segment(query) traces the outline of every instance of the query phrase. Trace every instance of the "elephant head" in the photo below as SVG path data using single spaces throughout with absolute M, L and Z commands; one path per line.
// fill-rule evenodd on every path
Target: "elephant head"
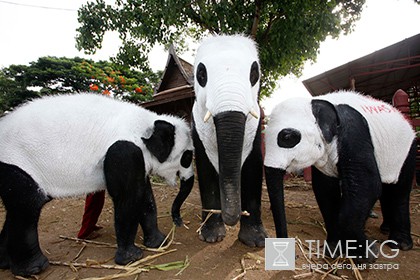
M 171 212 L 174 223 L 178 226 L 181 226 L 183 222 L 180 213 L 180 208 L 192 190 L 194 182 L 194 172 L 192 163 L 193 153 L 193 145 L 191 137 L 191 133 L 189 125 L 183 120 L 171 115 L 161 115 L 154 123 L 153 128 L 149 129 L 149 137 L 141 138 L 147 149 L 153 156 L 147 161 L 149 172 L 159 175 L 165 179 L 169 185 L 176 185 L 178 175 L 180 182 L 180 189 L 173 203 Z
M 275 107 L 270 116 L 265 133 L 266 152 L 264 162 L 265 176 L 274 220 L 277 234 L 277 237 L 287 237 L 287 231 L 284 202 L 283 185 L 283 180 L 285 172 L 296 172 L 313 165 L 321 169 L 332 176 L 336 175 L 337 171 L 335 165 L 338 158 L 337 154 L 336 139 L 338 123 L 338 119 L 334 105 L 327 101 L 301 97 L 302 98 L 291 98 L 284 101 Z
M 239 221 L 241 210 L 241 190 L 240 185 L 242 164 L 251 151 L 253 142 L 260 119 L 260 110 L 257 102 L 259 89 L 260 73 L 260 66 L 255 42 L 248 38 L 241 36 L 218 36 L 210 38 L 203 42 L 197 51 L 194 68 L 195 77 L 194 82 L 196 97 L 196 101 L 193 108 L 194 123 L 209 158 L 219 175 L 219 181 L 221 200 L 222 220 L 229 225 L 234 225 Z

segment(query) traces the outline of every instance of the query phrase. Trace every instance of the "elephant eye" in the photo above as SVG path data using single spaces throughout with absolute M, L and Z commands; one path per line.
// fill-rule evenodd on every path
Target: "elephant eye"
M 255 60 L 251 66 L 250 74 L 250 78 L 251 86 L 254 86 L 257 82 L 259 79 L 259 66 L 257 62 Z
M 197 68 L 196 74 L 196 78 L 198 82 L 201 87 L 205 87 L 205 86 L 207 82 L 207 71 L 205 65 L 201 63 L 200 62 Z
M 181 159 L 181 166 L 185 168 L 188 168 L 191 164 L 193 156 L 193 152 L 190 150 L 188 150 L 184 152 Z
M 292 148 L 298 144 L 300 142 L 301 138 L 301 133 L 297 130 L 291 128 L 287 128 L 282 130 L 281 130 L 278 135 L 277 140 L 278 146 L 284 148 Z

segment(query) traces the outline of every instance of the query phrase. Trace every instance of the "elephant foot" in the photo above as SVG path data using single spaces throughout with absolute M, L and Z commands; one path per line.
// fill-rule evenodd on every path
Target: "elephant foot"
M 241 242 L 250 247 L 264 247 L 265 245 L 265 240 L 268 236 L 267 231 L 266 233 L 265 229 L 262 224 L 260 224 L 254 225 L 245 223 L 241 223 L 240 230 L 238 236 L 238 238 Z
M 9 269 L 10 267 L 10 257 L 5 247 L 0 247 L 0 269 Z
M 413 243 L 412 239 L 410 235 L 396 234 L 390 234 L 388 238 L 388 240 L 391 240 L 395 242 L 387 242 L 387 244 L 390 248 L 395 249 L 399 249 L 403 251 L 405 251 L 409 250 L 413 248 Z
M 144 237 L 144 245 L 149 248 L 157 248 L 161 246 L 166 237 L 163 233 L 158 230 L 157 231 L 156 233 L 145 236 Z
M 117 247 L 117 251 L 115 257 L 115 263 L 121 265 L 125 265 L 131 262 L 137 261 L 137 260 L 141 259 L 143 255 L 143 251 L 141 249 L 134 245 L 124 248 Z
M 219 242 L 223 240 L 226 234 L 226 230 L 220 214 L 213 214 L 208 220 L 202 227 L 199 235 L 199 239 L 206 242 L 211 243 Z
M 181 217 L 177 215 L 173 215 L 173 222 L 177 227 L 181 227 L 183 225 L 183 221 Z
M 24 277 L 38 274 L 45 270 L 49 265 L 49 261 L 41 252 L 34 257 L 30 258 L 30 259 L 18 264 L 11 263 L 10 269 L 11 268 L 12 273 L 17 276 L 22 276 Z

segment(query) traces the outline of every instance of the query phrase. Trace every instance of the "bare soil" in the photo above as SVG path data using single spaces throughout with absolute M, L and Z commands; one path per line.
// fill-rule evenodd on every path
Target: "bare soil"
M 222 242 L 211 244 L 200 241 L 196 231 L 200 225 L 201 205 L 197 183 L 184 205 L 182 212 L 189 229 L 182 227 L 176 229 L 173 242 L 168 250 L 175 249 L 177 250 L 158 257 L 146 264 L 155 265 L 187 260 L 189 264 L 182 272 L 178 269 L 163 271 L 154 268 L 136 275 L 123 278 L 124 279 L 227 279 L 259 279 L 323 279 L 357 279 L 352 269 L 337 270 L 334 275 L 325 275 L 320 272 L 313 272 L 307 268 L 309 263 L 300 249 L 296 245 L 296 271 L 264 271 L 264 249 L 247 247 L 237 240 L 239 226 L 228 227 L 226 237 Z M 113 265 L 115 248 L 65 239 L 59 236 L 75 237 L 79 229 L 84 206 L 84 198 L 77 199 L 53 200 L 43 208 L 39 226 L 39 237 L 42 250 L 51 262 L 58 262 L 62 264 L 51 264 L 45 271 L 36 277 L 36 279 L 80 279 L 113 276 L 124 271 L 115 269 L 70 267 L 61 263 L 68 262 L 87 264 L 97 263 Z M 323 240 L 325 236 L 322 219 L 310 185 L 299 178 L 291 178 L 286 183 L 286 199 L 289 236 L 296 237 L 300 240 Z M 360 271 L 362 279 L 420 279 L 419 271 L 420 249 L 420 189 L 414 188 L 411 198 L 412 230 L 415 246 L 413 250 L 399 253 L 395 259 L 378 258 L 377 264 L 391 264 L 399 269 L 386 270 L 380 267 Z M 156 183 L 153 188 L 158 207 L 159 218 L 158 223 L 162 232 L 167 233 L 172 229 L 172 221 L 169 213 L 172 202 L 179 190 Z M 94 241 L 115 244 L 115 237 L 113 223 L 113 206 L 108 196 L 98 224 L 104 228 L 98 231 L 99 236 Z M 263 222 L 269 235 L 274 237 L 275 233 L 267 191 L 264 187 L 262 202 L 262 213 Z M 366 229 L 367 235 L 373 239 L 386 240 L 386 236 L 380 233 L 379 228 L 381 217 L 379 205 L 375 205 L 375 210 L 379 215 L 379 219 L 368 219 Z M 0 270 L 0 279 L 15 279 L 9 270 Z M 0 205 L 0 222 L 4 223 L 5 209 Z M 142 244 L 142 232 L 139 228 L 137 243 Z M 157 253 L 146 251 L 144 257 Z

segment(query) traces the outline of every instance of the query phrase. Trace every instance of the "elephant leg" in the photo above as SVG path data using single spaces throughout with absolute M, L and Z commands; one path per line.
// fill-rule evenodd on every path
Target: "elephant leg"
M 219 180 L 219 176 L 205 152 L 205 149 L 194 127 L 193 130 L 193 138 L 195 149 L 196 166 L 200 192 L 201 201 L 203 209 L 213 209 L 220 210 L 221 208 Z M 202 221 L 205 222 L 201 229 L 199 236 L 200 240 L 212 243 L 222 241 L 227 233 L 222 219 L 221 214 L 213 214 L 207 219 L 209 212 L 203 211 L 202 214 Z
M 348 254 L 348 257 L 355 257 L 355 261 L 359 263 L 371 263 L 375 261 L 378 255 L 378 249 L 374 241 L 368 241 L 364 232 L 365 223 L 373 206 L 379 197 L 382 189 L 382 185 L 378 169 L 372 155 L 371 161 L 367 156 L 363 165 L 360 161 L 359 165 L 350 167 L 352 171 L 347 170 L 341 174 L 342 178 L 341 183 L 342 196 L 339 217 L 339 225 L 341 241 L 344 242 L 350 242 L 345 250 Z M 348 245 L 346 243 L 341 246 Z
M 389 240 L 392 240 L 396 243 L 387 243 L 389 246 L 403 250 L 410 250 L 413 246 L 413 242 L 411 236 L 410 209 L 409 204 L 412 180 L 415 169 L 415 161 L 416 145 L 413 144 L 400 173 L 400 174 L 397 184 L 384 184 L 380 201 L 384 220 L 381 226 L 381 231 L 389 231 Z
M 8 222 L 7 224 L 5 220 L 1 233 L 0 234 L 0 269 L 6 269 L 10 268 L 10 257 L 7 251 L 7 245 L 8 237 L 7 239 L 8 226 Z
M 249 247 L 265 247 L 265 239 L 268 235 L 261 221 L 261 204 L 262 184 L 263 162 L 261 148 L 261 133 L 259 128 L 258 130 L 253 145 L 253 149 L 248 157 L 245 161 L 242 167 L 241 180 L 241 203 L 242 211 L 246 211 L 251 215 L 247 216 L 241 216 L 240 230 L 238 236 L 239 240 Z
M 142 250 L 134 244 L 139 224 L 145 190 L 147 186 L 145 175 L 145 165 L 142 150 L 131 142 L 123 141 L 116 141 L 108 150 L 104 162 L 104 172 L 106 181 L 107 189 L 113 201 L 114 207 L 114 219 L 117 242 L 117 250 L 114 261 L 118 264 L 124 265 L 130 262 L 140 259 L 143 255 Z
M 339 184 L 339 180 L 336 178 L 330 177 L 320 172 L 317 168 L 313 166 L 312 169 L 312 186 L 315 196 L 318 205 L 324 220 L 325 225 L 327 233 L 327 241 L 330 247 L 335 247 L 340 239 L 338 221 L 339 223 L 339 216 L 341 196 L 341 192 Z
M 374 262 L 378 256 L 378 248 L 374 242 L 367 240 L 364 230 L 366 221 L 372 208 L 381 195 L 382 185 L 381 178 L 375 156 L 374 148 L 368 125 L 365 118 L 358 112 L 354 109 L 346 105 L 337 105 L 337 114 L 339 115 L 340 123 L 337 140 L 338 154 L 337 170 L 339 175 L 342 196 L 339 214 L 339 218 L 340 240 L 347 243 L 342 245 L 346 252 L 348 257 L 356 257 L 355 261 L 359 263 Z
M 383 219 L 382 223 L 380 227 L 380 231 L 384 234 L 389 235 L 390 231 L 390 225 L 392 217 L 392 202 L 393 198 L 391 192 L 390 194 L 391 188 L 396 188 L 395 184 L 383 184 L 382 187 L 382 193 L 380 199 L 381 212 L 382 212 Z
M 1 263 L 6 268 L 8 261 L 13 275 L 25 276 L 37 274 L 41 272 L 47 268 L 49 264 L 48 260 L 41 251 L 38 238 L 38 222 L 42 207 L 51 199 L 42 192 L 41 192 L 36 182 L 25 172 L 16 166 L 0 163 L 0 194 L 7 212 L 4 226 L 0 238 L 0 249 Z
M 160 246 L 163 242 L 166 236 L 159 230 L 157 220 L 157 210 L 155 200 L 153 194 L 152 189 L 149 178 L 147 178 L 142 201 L 140 204 L 140 219 L 139 221 L 143 231 L 144 237 L 144 246 L 151 248 L 156 248 Z

